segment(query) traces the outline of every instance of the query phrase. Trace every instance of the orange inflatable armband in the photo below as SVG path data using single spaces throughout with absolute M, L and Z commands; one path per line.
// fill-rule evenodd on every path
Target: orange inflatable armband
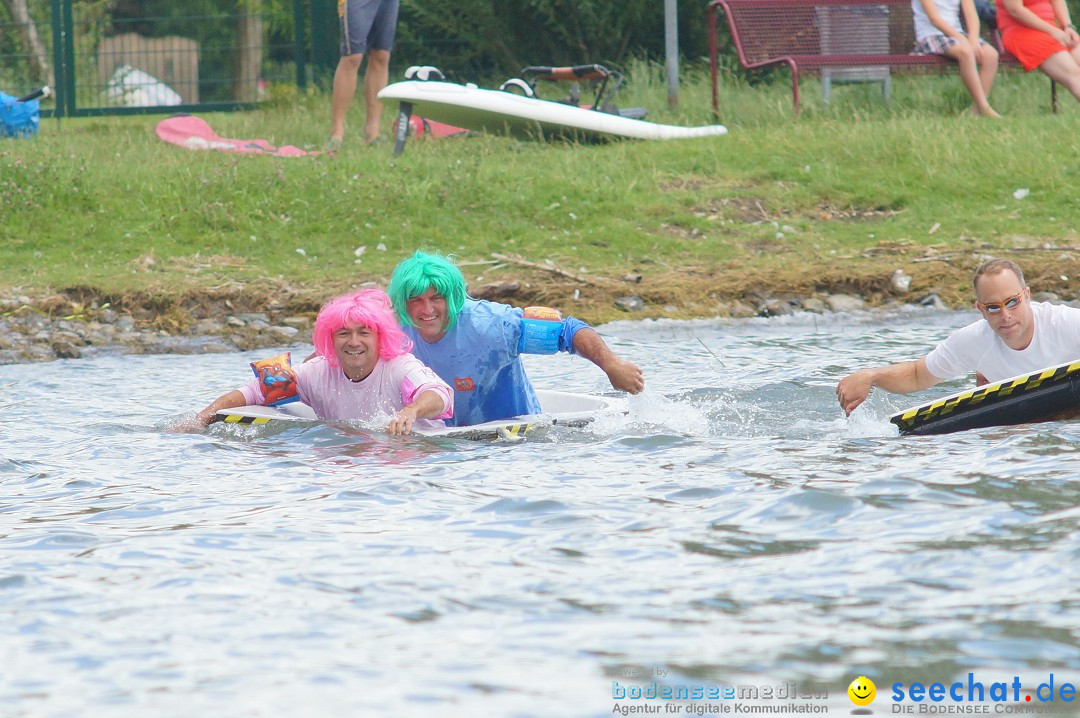
M 279 355 L 250 363 L 251 367 L 259 382 L 265 405 L 270 406 L 277 406 L 299 400 L 297 377 L 291 366 L 291 352 L 286 352 Z

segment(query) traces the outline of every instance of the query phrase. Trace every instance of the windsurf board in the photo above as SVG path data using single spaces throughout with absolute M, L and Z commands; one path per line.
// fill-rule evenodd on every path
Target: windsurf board
M 429 119 L 467 129 L 509 134 L 522 137 L 535 137 L 539 134 L 579 136 L 586 139 L 628 138 L 650 140 L 664 140 L 720 136 L 727 133 L 726 127 L 719 125 L 688 127 L 660 124 L 498 90 L 487 90 L 471 85 L 432 81 L 405 81 L 389 85 L 378 93 L 379 100 L 410 104 L 412 112 Z
M 973 429 L 1069 418 L 1080 416 L 1080 360 L 1078 360 L 963 391 L 899 412 L 890 417 L 890 421 L 899 427 L 900 433 L 917 435 L 940 434 Z
M 577 393 L 549 390 L 535 390 L 541 405 L 541 413 L 514 417 L 475 425 L 426 429 L 414 429 L 413 433 L 424 436 L 475 439 L 511 439 L 522 438 L 533 428 L 553 425 L 579 427 L 590 424 L 600 413 L 626 411 L 623 407 L 624 400 Z M 259 406 L 253 405 L 220 410 L 214 420 L 232 424 L 264 425 L 273 422 L 279 424 L 290 422 L 312 422 L 318 420 L 311 408 L 298 401 L 278 407 Z

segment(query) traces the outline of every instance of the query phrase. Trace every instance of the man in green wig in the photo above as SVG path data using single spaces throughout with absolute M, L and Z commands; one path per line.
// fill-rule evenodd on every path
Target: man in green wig
M 613 388 L 635 394 L 645 389 L 642 369 L 616 356 L 594 330 L 573 317 L 564 318 L 555 310 L 538 306 L 524 310 L 507 305 L 468 297 L 464 276 L 451 260 L 441 255 L 419 252 L 397 265 L 387 291 L 407 335 L 414 343 L 413 354 L 455 389 L 453 425 L 475 424 L 541 411 L 539 402 L 519 356 L 524 353 L 548 354 L 563 351 L 580 355 L 600 367 L 606 373 Z

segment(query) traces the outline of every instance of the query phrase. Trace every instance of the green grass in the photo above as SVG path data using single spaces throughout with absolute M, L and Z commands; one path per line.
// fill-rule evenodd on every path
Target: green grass
M 484 260 L 497 251 L 608 276 L 716 269 L 768 273 L 833 267 L 844 259 L 856 274 L 864 257 L 880 253 L 908 256 L 953 248 L 989 251 L 1016 246 L 1072 245 L 1080 219 L 1080 150 L 1075 141 L 1080 125 L 1075 101 L 1065 93 L 1060 115 L 1051 114 L 1045 77 L 1002 73 L 991 102 L 1007 119 L 995 122 L 965 116 L 966 96 L 957 76 L 894 77 L 892 102 L 883 102 L 878 85 L 836 86 L 832 105 L 824 107 L 816 79 L 802 82 L 803 113 L 793 117 L 788 75 L 751 86 L 726 71 L 720 97 L 720 120 L 731 129 L 728 137 L 663 143 L 627 142 L 587 146 L 490 137 L 415 142 L 395 161 L 387 144 L 373 150 L 353 140 L 334 157 L 283 159 L 185 151 L 159 141 L 152 132 L 159 116 L 45 121 L 34 140 L 0 142 L 0 286 L 37 290 L 84 286 L 108 292 L 141 289 L 176 291 L 267 279 L 332 290 L 366 280 L 384 282 L 396 262 L 418 247 L 455 253 L 462 261 Z M 329 97 L 285 93 L 266 109 L 249 113 L 205 116 L 222 136 L 269 139 L 272 143 L 319 147 L 328 129 Z M 652 121 L 691 125 L 710 123 L 710 86 L 703 71 L 685 71 L 678 109 L 668 109 L 661 68 L 638 62 L 619 101 L 622 106 L 648 106 Z M 349 120 L 354 140 L 363 120 L 359 99 Z M 1018 188 L 1031 190 L 1023 201 L 1012 198 Z

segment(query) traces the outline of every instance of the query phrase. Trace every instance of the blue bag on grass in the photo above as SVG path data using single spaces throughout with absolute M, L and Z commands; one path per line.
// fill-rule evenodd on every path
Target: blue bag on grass
M 18 98 L 0 92 L 0 137 L 29 137 L 37 134 L 40 118 L 40 103 L 36 99 L 18 103 Z

